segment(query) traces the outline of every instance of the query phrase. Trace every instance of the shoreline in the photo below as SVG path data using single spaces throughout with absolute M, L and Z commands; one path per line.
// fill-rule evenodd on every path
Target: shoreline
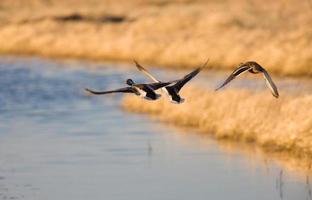
M 172 127 L 182 132 L 181 137 L 188 137 L 189 131 L 190 131 L 191 136 L 195 135 L 201 138 L 201 141 L 205 144 L 211 140 L 216 143 L 222 152 L 230 154 L 239 153 L 243 155 L 247 158 L 251 160 L 255 159 L 262 160 L 265 166 L 268 162 L 273 162 L 278 165 L 290 172 L 292 172 L 297 176 L 306 176 L 312 174 L 311 165 L 311 161 L 312 162 L 311 158 L 301 158 L 289 152 L 283 151 L 273 151 L 262 147 L 254 143 L 250 142 L 245 142 L 229 139 L 224 138 L 218 139 L 211 134 L 208 134 L 204 132 L 201 132 L 190 127 L 181 127 L 174 124 L 166 124 L 167 126 Z M 151 116 L 151 120 L 162 123 L 157 116 Z M 142 114 L 141 112 L 137 114 Z
M 162 99 L 157 102 L 147 102 L 136 97 L 130 96 L 126 96 L 123 101 L 123 108 L 129 112 L 144 113 L 154 117 L 158 120 L 175 125 L 183 127 L 190 127 L 202 133 L 211 135 L 218 140 L 222 140 L 239 141 L 245 143 L 251 143 L 261 147 L 265 150 L 271 152 L 285 152 L 298 158 L 311 160 L 312 156 L 312 138 L 308 135 L 312 135 L 312 119 L 308 118 L 312 113 L 306 109 L 312 106 L 312 95 L 303 95 L 298 97 L 290 96 L 286 96 L 276 100 L 266 92 L 260 92 L 256 94 L 245 90 L 231 89 L 217 93 L 196 87 L 190 87 L 185 89 L 182 93 L 187 99 L 183 106 L 174 105 Z

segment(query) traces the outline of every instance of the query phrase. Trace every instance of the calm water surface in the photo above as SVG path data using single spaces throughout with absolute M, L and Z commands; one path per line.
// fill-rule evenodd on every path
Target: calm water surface
M 311 199 L 311 190 L 308 178 L 289 173 L 272 162 L 264 162 L 260 159 L 247 157 L 244 153 L 224 151 L 213 139 L 203 138 L 189 130 L 179 130 L 151 120 L 145 116 L 125 112 L 120 108 L 121 95 L 115 95 L 98 97 L 85 95 L 82 90 L 85 86 L 100 89 L 105 89 L 123 86 L 124 79 L 131 77 L 143 81 L 144 76 L 140 75 L 135 69 L 114 64 L 100 64 L 77 61 L 56 61 L 44 59 L 32 58 L 0 57 L 0 199 L 59 200 L 101 199 L 114 200 L 146 200 L 233 199 L 245 200 L 256 199 Z M 158 75 L 165 74 L 161 70 Z

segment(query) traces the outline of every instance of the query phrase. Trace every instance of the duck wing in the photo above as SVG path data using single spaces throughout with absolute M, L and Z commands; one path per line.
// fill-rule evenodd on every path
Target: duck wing
M 251 67 L 247 65 L 243 65 L 237 68 L 237 69 L 233 71 L 231 75 L 226 79 L 222 85 L 215 89 L 215 91 L 219 90 L 220 89 L 230 82 L 237 77 L 242 74 L 246 72 L 251 69 Z
M 175 89 L 176 93 L 178 93 L 184 85 L 197 75 L 205 66 L 206 68 L 206 66 L 209 61 L 209 59 L 207 59 L 207 61 L 200 67 L 194 70 L 190 73 L 186 75 L 181 79 L 176 82 L 177 83 L 172 86 L 169 86 Z
M 157 89 L 165 87 L 172 83 L 173 82 L 156 82 L 158 83 L 154 83 L 144 84 L 147 86 L 153 89 L 153 90 L 157 90 Z
M 115 90 L 101 91 L 96 91 L 86 88 L 84 89 L 88 92 L 95 95 L 100 95 L 112 93 L 136 93 L 132 87 L 126 87 L 124 88 L 120 88 Z
M 264 76 L 267 87 L 271 90 L 272 95 L 277 98 L 279 97 L 279 94 L 276 86 L 268 73 L 265 69 L 262 69 L 263 76 Z
M 152 80 L 155 82 L 162 82 L 157 79 L 147 70 L 135 60 L 134 59 L 134 64 L 135 62 L 136 66 L 139 70 L 140 71 L 142 72 Z

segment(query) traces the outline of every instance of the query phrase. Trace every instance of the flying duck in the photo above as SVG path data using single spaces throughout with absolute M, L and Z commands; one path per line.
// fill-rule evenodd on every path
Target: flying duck
M 96 91 L 86 88 L 84 89 L 88 92 L 96 95 L 100 95 L 112 93 L 132 93 L 143 98 L 147 100 L 156 100 L 160 98 L 162 96 L 154 91 L 165 86 L 169 85 L 172 82 L 161 82 L 155 83 L 141 84 L 137 84 L 131 79 L 127 79 L 126 84 L 130 86 L 128 87 L 120 88 L 115 90 L 101 91 Z
M 179 92 L 184 85 L 194 77 L 205 67 L 209 60 L 210 59 L 208 59 L 203 66 L 200 67 L 194 70 L 190 73 L 186 75 L 182 78 L 177 80 L 171 81 L 169 82 L 172 83 L 167 86 L 161 88 L 167 95 L 172 103 L 179 104 L 184 102 L 185 100 L 186 99 L 180 97 Z M 157 83 L 162 83 L 152 75 L 142 66 L 135 60 L 134 61 L 138 69 L 146 75 L 152 80 Z
M 222 85 L 217 88 L 216 91 L 223 87 L 231 81 L 243 73 L 248 71 L 249 72 L 253 74 L 255 74 L 262 73 L 266 82 L 267 87 L 271 90 L 272 95 L 277 98 L 279 97 L 279 94 L 276 85 L 275 85 L 267 71 L 257 63 L 253 61 L 248 61 L 250 62 L 243 63 L 235 70 L 232 73 L 225 81 Z

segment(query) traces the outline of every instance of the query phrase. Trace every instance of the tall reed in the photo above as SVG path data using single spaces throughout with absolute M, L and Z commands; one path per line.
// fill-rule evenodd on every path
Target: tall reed
M 193 87 L 187 87 L 182 94 L 188 100 L 183 104 L 179 105 L 171 104 L 164 98 L 159 101 L 153 102 L 148 102 L 140 99 L 134 96 L 126 96 L 123 102 L 123 106 L 126 110 L 136 112 L 147 113 L 151 114 L 161 120 L 178 125 L 193 127 L 198 130 L 205 133 L 214 135 L 217 139 L 224 139 L 239 140 L 256 143 L 271 151 L 289 151 L 297 155 L 303 157 L 312 155 L 312 95 L 305 95 L 297 97 L 293 96 L 283 96 L 279 99 L 276 99 L 267 92 L 253 93 L 249 91 L 234 89 L 229 89 L 221 92 L 217 92 L 200 89 Z

